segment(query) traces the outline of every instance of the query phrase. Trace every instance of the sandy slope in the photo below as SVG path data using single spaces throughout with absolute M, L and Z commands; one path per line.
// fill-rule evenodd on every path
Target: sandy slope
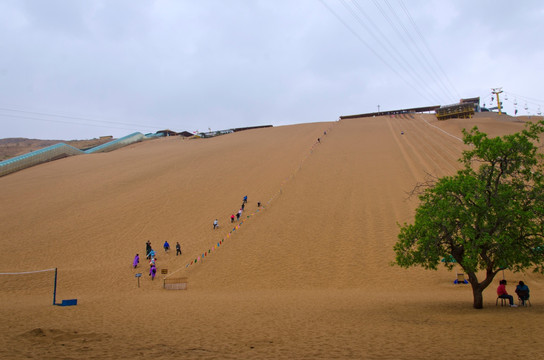
M 476 125 L 493 136 L 521 130 L 524 124 L 504 117 L 439 122 L 431 115 L 393 117 L 382 117 L 261 129 L 201 140 L 160 139 L 141 143 L 110 153 L 73 157 L 45 164 L 0 178 L 0 246 L 5 254 L 0 271 L 19 271 L 59 267 L 58 299 L 78 298 L 78 307 L 51 307 L 52 273 L 1 279 L 1 358 L 194 358 L 325 358 L 431 359 L 458 356 L 468 359 L 490 358 L 500 351 L 505 356 L 539 357 L 544 348 L 539 339 L 543 326 L 543 277 L 530 274 L 506 274 L 511 292 L 516 281 L 524 278 L 532 290 L 533 308 L 495 308 L 495 283 L 485 293 L 485 310 L 472 310 L 470 288 L 451 284 L 456 274 L 442 270 L 434 272 L 390 266 L 398 223 L 411 221 L 417 201 L 406 194 L 429 173 L 439 176 L 455 172 L 462 149 L 461 130 Z M 188 291 L 163 291 L 160 274 L 154 282 L 147 277 L 145 261 L 136 271 L 130 267 L 134 253 L 144 253 L 146 240 L 150 240 L 158 252 L 159 271 L 167 268 L 170 277 L 186 276 L 190 282 Z M 245 194 L 250 198 L 240 224 L 230 224 L 229 216 L 238 209 Z M 162 241 L 181 242 L 184 255 L 163 254 Z M 144 272 L 139 289 L 133 274 Z M 221 228 L 212 231 L 212 220 L 218 217 Z M 205 261 L 188 265 L 203 254 Z M 257 200 L 265 206 L 257 210 Z

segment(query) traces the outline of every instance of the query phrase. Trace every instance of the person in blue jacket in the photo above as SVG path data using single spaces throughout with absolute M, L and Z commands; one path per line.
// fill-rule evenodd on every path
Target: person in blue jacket
M 519 283 L 516 287 L 515 291 L 521 301 L 521 302 L 524 307 L 526 301 L 529 299 L 530 295 L 530 291 L 527 285 L 525 285 L 523 281 L 519 281 Z

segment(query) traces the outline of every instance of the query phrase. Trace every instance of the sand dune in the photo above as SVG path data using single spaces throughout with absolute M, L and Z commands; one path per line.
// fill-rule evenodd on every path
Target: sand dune
M 485 309 L 473 311 L 470 287 L 453 284 L 455 272 L 397 268 L 390 265 L 399 224 L 411 221 L 418 201 L 407 194 L 427 173 L 440 176 L 455 173 L 463 148 L 461 129 L 476 126 L 493 136 L 522 130 L 523 122 L 507 117 L 486 117 L 438 122 L 432 114 L 394 117 L 379 117 L 258 129 L 202 140 L 159 139 L 138 144 L 109 153 L 80 156 L 51 162 L 0 178 L 0 244 L 5 255 L 0 272 L 59 268 L 58 299 L 78 298 L 77 307 L 51 307 L 51 272 L 15 278 L 0 277 L 2 309 L 0 358 L 29 358 L 155 358 L 361 359 L 432 359 L 450 357 L 478 359 L 500 355 L 539 358 L 544 349 L 537 335 L 542 332 L 544 283 L 542 275 L 505 273 L 511 293 L 516 281 L 524 279 L 531 288 L 533 307 L 516 309 L 495 307 L 495 283 L 484 292 Z M 157 251 L 159 275 L 151 282 L 144 255 L 139 269 L 130 267 L 135 253 L 143 255 L 147 239 Z M 188 277 L 188 291 L 162 289 L 163 268 L 170 277 Z M 249 198 L 241 222 L 230 224 L 229 216 L 239 210 L 244 194 Z M 182 244 L 183 254 L 163 253 L 163 241 Z M 134 274 L 143 272 L 139 289 Z M 220 229 L 212 230 L 213 219 L 218 218 Z

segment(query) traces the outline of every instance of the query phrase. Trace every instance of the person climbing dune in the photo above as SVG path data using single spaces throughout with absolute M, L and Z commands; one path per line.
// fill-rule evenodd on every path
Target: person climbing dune
M 150 268 L 150 272 L 149 276 L 150 275 L 152 280 L 154 280 L 156 274 L 156 270 L 157 270 L 155 266 L 156 265 L 152 265 Z
M 176 256 L 180 255 L 182 254 L 181 250 L 181 246 L 178 241 L 176 244 Z

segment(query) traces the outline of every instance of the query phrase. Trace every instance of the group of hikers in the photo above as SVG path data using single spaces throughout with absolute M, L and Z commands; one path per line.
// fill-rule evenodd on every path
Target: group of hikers
M 236 216 L 234 213 L 230 216 L 230 222 L 233 223 L 236 221 L 240 220 L 241 217 L 246 205 L 248 200 L 248 196 L 246 195 L 242 198 L 242 203 L 240 209 L 236 212 Z M 218 218 L 213 221 L 213 229 L 215 229 L 219 228 Z M 261 206 L 261 202 L 257 202 L 257 207 L 260 208 Z
M 156 261 L 156 253 L 151 246 L 151 242 L 148 240 L 146 243 L 146 258 L 149 262 L 150 268 L 149 275 L 153 281 L 157 273 Z M 233 223 L 241 218 L 243 212 L 248 201 L 248 197 L 249 196 L 245 195 L 242 200 L 242 204 L 235 216 L 234 212 L 230 217 L 230 222 Z M 137 268 L 140 262 L 140 258 L 138 253 L 134 256 L 133 265 L 133 269 Z M 176 256 L 181 255 L 181 246 L 178 241 L 176 244 Z M 166 253 L 168 253 L 170 249 L 170 244 L 165 240 L 163 247 Z M 213 229 L 219 229 L 219 224 L 218 219 L 213 220 Z M 261 206 L 261 202 L 257 202 L 257 207 L 260 208 Z M 316 142 L 320 143 L 321 139 L 319 137 Z M 327 135 L 326 130 L 322 135 Z
M 530 292 L 529 288 L 523 281 L 519 281 L 518 285 L 516 287 L 515 291 L 522 306 L 525 306 L 527 300 L 528 301 L 530 296 Z M 508 300 L 511 307 L 515 307 L 519 306 L 515 304 L 513 296 L 508 294 L 506 287 L 507 281 L 503 279 L 504 280 L 500 280 L 497 290 L 498 299 L 499 298 Z
M 151 245 L 151 242 L 148 240 L 146 243 L 146 259 L 149 260 L 150 269 L 149 270 L 149 276 L 151 276 L 151 279 L 154 280 L 157 271 L 157 267 L 156 263 L 157 259 L 155 249 L 154 251 Z M 139 264 L 140 260 L 139 254 L 137 253 L 134 258 L 133 263 L 133 268 L 137 268 Z M 163 245 L 163 250 L 164 248 L 165 253 L 168 253 L 170 249 L 170 244 L 166 240 Z M 182 254 L 181 250 L 181 246 L 178 241 L 176 244 L 176 256 L 180 255 Z
M 157 271 L 157 263 L 156 265 L 157 258 L 155 250 L 151 247 L 151 242 L 148 240 L 146 243 L 146 258 L 149 262 L 149 275 L 153 281 Z M 243 198 L 241 207 L 236 215 L 236 219 L 239 220 L 243 211 L 248 200 L 248 196 L 246 194 Z M 137 268 L 140 262 L 140 258 L 138 252 L 133 259 L 133 269 Z M 163 245 L 164 253 L 168 253 L 170 249 L 170 244 L 166 240 Z M 180 255 L 182 254 L 180 242 L 176 242 L 176 256 Z M 216 218 L 213 223 L 213 228 L 216 229 L 219 227 L 218 221 Z M 234 221 L 235 216 L 233 213 L 231 216 L 231 223 L 235 222 Z M 262 203 L 258 202 L 257 205 L 260 209 Z

